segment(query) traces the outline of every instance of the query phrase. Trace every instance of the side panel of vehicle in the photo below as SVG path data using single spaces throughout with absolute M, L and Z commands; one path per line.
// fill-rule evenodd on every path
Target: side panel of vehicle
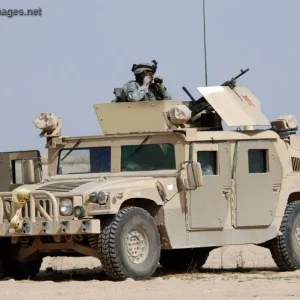
M 219 171 L 219 176 L 212 174 L 206 176 L 204 169 L 203 180 L 203 186 L 194 191 L 186 192 L 186 198 L 184 192 L 180 192 L 180 196 L 164 206 L 165 214 L 165 222 L 170 244 L 173 248 L 219 246 L 233 244 L 241 244 L 250 243 L 259 244 L 275 237 L 278 233 L 284 210 L 284 206 L 280 202 L 287 203 L 288 195 L 281 187 L 285 180 L 285 172 L 287 168 L 279 157 L 277 144 L 272 141 L 242 141 L 237 148 L 236 142 L 226 143 L 201 143 L 191 146 L 192 159 L 197 159 L 201 163 L 201 156 L 196 152 L 203 151 L 209 151 L 218 153 L 206 153 L 206 163 L 211 162 L 212 172 Z M 185 234 L 182 229 L 183 223 L 182 218 L 186 213 Z M 279 153 L 287 157 L 288 152 Z M 258 151 L 249 152 L 250 148 Z M 176 209 L 177 204 L 181 209 Z M 209 168 L 209 164 L 203 167 Z M 277 210 L 281 205 L 281 211 Z M 186 240 L 183 239 L 186 234 Z
M 186 211 L 187 207 L 186 204 L 186 200 L 183 190 L 176 195 L 160 209 L 158 213 L 157 220 L 161 234 L 161 238 L 162 248 L 164 249 L 179 248 L 183 248 L 187 247 L 187 240 L 186 217 Z

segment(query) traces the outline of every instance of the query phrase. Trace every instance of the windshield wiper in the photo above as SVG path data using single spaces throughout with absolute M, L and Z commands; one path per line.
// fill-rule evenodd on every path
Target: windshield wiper
M 130 157 L 135 154 L 143 148 L 148 140 L 151 140 L 149 139 L 153 136 L 150 135 L 148 136 L 147 136 L 137 148 L 129 155 L 126 159 Z
M 61 160 L 62 162 L 75 148 L 82 142 L 83 138 L 80 138 L 75 144 L 66 154 Z

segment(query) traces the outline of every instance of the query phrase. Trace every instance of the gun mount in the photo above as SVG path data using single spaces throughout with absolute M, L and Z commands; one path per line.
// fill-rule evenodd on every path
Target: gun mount
M 202 94 L 204 99 L 212 109 L 210 113 L 202 112 L 192 116 L 190 106 L 191 101 L 173 100 L 151 101 L 94 104 L 94 108 L 100 125 L 102 130 L 105 135 L 112 134 L 120 134 L 154 132 L 163 132 L 180 130 L 191 131 L 223 130 L 221 121 L 223 121 L 230 127 L 244 127 L 248 130 L 252 130 L 256 126 L 271 126 L 269 120 L 262 112 L 260 108 L 260 102 L 252 92 L 246 87 L 235 87 L 234 90 L 227 86 L 215 86 L 211 87 L 199 87 L 198 91 Z
M 191 103 L 189 103 L 189 107 L 192 112 L 192 117 L 193 117 L 205 110 L 209 110 L 207 111 L 210 112 L 214 109 L 211 106 L 203 96 L 196 100 L 194 98 L 190 93 L 184 85 L 182 88 L 187 94 L 190 98 L 191 99 Z M 249 71 L 249 67 L 245 70 L 241 70 L 241 72 L 236 76 L 224 82 L 221 86 L 227 86 L 233 89 L 236 87 L 236 83 L 237 79 Z

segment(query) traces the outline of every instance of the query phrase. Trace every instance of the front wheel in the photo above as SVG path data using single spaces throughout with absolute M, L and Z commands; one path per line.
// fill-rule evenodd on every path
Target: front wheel
M 280 229 L 282 235 L 278 236 L 273 240 L 270 243 L 269 249 L 276 264 L 282 271 L 292 271 L 296 270 L 300 268 L 300 201 L 296 201 L 294 202 L 288 203 L 285 212 Z
M 134 207 L 126 207 L 118 212 L 114 217 L 106 221 L 102 229 L 99 240 L 99 254 L 101 263 L 107 275 L 114 280 L 125 280 L 126 278 L 141 279 L 145 279 L 151 277 L 157 268 L 160 254 L 160 235 L 156 223 L 150 214 L 142 208 Z

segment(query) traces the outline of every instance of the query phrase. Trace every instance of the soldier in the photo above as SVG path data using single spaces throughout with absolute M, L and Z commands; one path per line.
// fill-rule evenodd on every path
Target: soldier
M 124 85 L 121 91 L 121 94 L 117 102 L 132 102 L 141 101 L 162 100 L 171 99 L 171 95 L 168 93 L 166 88 L 163 84 L 163 79 L 160 77 L 154 77 L 157 67 L 157 63 L 154 59 L 151 63 L 143 62 L 138 64 L 134 64 L 131 71 L 135 74 L 135 80 L 131 80 Z

